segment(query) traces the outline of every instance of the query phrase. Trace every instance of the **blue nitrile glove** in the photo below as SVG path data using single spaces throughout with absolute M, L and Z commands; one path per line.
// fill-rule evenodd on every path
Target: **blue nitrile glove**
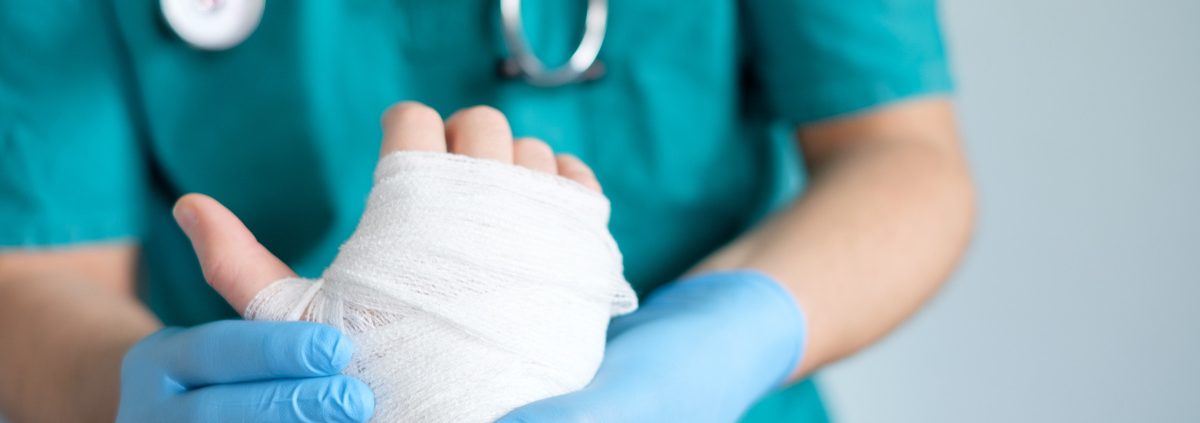
M 591 384 L 580 391 L 536 402 L 513 411 L 499 422 L 731 422 L 739 418 L 755 401 L 786 380 L 801 356 L 806 338 L 805 317 L 796 302 L 783 287 L 766 275 L 753 271 L 732 271 L 706 274 L 666 285 L 650 295 L 635 313 L 612 320 L 604 361 Z
M 349 340 L 333 327 L 305 322 L 219 321 L 188 329 L 167 328 L 145 338 L 128 351 L 123 361 L 118 422 L 312 422 L 317 421 L 366 422 L 374 413 L 374 395 L 363 382 L 339 374 L 349 362 L 353 348 Z

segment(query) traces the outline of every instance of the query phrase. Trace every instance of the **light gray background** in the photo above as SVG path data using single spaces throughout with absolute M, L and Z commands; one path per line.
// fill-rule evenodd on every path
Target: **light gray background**
M 884 342 L 822 373 L 828 402 L 840 422 L 1200 422 L 1200 0 L 942 0 L 943 19 L 959 83 L 959 111 L 979 191 L 981 210 L 975 240 L 963 267 L 929 308 Z

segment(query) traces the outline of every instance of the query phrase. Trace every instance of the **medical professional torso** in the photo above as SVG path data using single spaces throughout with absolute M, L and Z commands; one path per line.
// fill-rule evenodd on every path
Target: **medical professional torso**
M 498 2 L 485 0 L 305 1 L 268 2 L 253 32 L 227 50 L 211 51 L 189 46 L 163 17 L 159 1 L 11 1 L 0 15 L 0 181 L 0 247 L 63 245 L 126 238 L 142 243 L 142 295 L 167 324 L 186 325 L 237 316 L 204 282 L 188 243 L 172 221 L 169 206 L 183 192 L 202 192 L 217 198 L 241 217 L 261 242 L 303 274 L 314 276 L 327 266 L 362 214 L 378 149 L 380 113 L 399 99 L 421 101 L 447 114 L 465 106 L 489 104 L 507 113 L 516 135 L 542 138 L 557 151 L 574 153 L 594 168 L 613 205 L 611 229 L 624 254 L 627 277 L 642 294 L 671 279 L 801 191 L 804 172 L 791 135 L 798 125 L 949 87 L 932 0 L 610 0 L 600 79 L 557 87 L 539 87 L 497 71 L 506 54 Z M 563 63 L 579 43 L 586 5 L 584 1 L 524 1 L 524 26 L 534 51 L 548 64 Z M 745 416 L 745 421 L 825 421 L 827 417 L 814 384 L 804 381 L 769 396 Z

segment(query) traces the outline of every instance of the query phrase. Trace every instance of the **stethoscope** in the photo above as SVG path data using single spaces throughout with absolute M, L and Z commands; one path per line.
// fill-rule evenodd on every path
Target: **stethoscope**
M 501 75 L 511 78 L 521 78 L 533 86 L 554 87 L 600 78 L 604 72 L 603 64 L 596 59 L 605 38 L 608 14 L 608 0 L 588 0 L 584 34 L 578 46 L 565 64 L 549 69 L 532 50 L 525 33 L 521 16 L 521 0 L 500 0 L 501 19 L 503 26 L 503 35 L 509 54 L 501 60 L 498 68 Z M 265 6 L 265 0 L 160 0 L 163 16 L 170 27 L 183 41 L 197 49 L 212 51 L 227 50 L 240 44 L 258 28 Z

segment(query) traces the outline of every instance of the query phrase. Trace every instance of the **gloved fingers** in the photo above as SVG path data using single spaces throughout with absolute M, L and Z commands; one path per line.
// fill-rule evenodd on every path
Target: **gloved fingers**
M 318 378 L 277 380 L 227 385 L 215 385 L 194 390 L 176 398 L 171 406 L 188 421 L 209 422 L 258 421 L 267 422 L 367 422 L 374 413 L 375 404 L 374 395 L 364 383 L 351 377 L 339 375 Z
M 214 199 L 200 194 L 188 194 L 178 200 L 174 209 L 176 219 L 191 241 L 196 252 L 206 279 L 213 288 L 219 293 L 240 313 L 244 313 L 246 307 L 259 291 L 277 280 L 297 276 L 290 268 L 261 245 L 237 217 Z
M 545 423 L 621 422 L 636 423 L 644 421 L 652 422 L 645 417 L 655 414 L 642 412 L 638 406 L 640 402 L 655 401 L 652 397 L 629 396 L 619 391 L 610 392 L 606 390 L 583 389 L 584 390 L 542 400 L 521 407 L 500 418 L 497 423 Z
M 645 355 L 641 349 L 631 350 L 625 346 L 620 346 L 614 350 L 610 349 L 592 381 L 584 389 L 566 394 L 537 401 L 518 408 L 500 419 L 497 423 L 580 422 L 654 422 L 653 416 L 662 416 L 661 408 L 675 406 L 669 372 L 659 372 L 655 365 L 673 363 L 663 363 L 653 353 Z M 656 363 L 645 366 L 640 361 L 644 358 L 649 358 Z
M 353 343 L 339 331 L 329 326 L 305 322 L 220 321 L 173 333 L 159 340 L 155 349 L 164 353 L 149 359 L 159 359 L 163 370 L 169 378 L 187 387 L 287 378 L 302 378 L 334 375 L 342 371 L 349 362 L 353 351 Z

